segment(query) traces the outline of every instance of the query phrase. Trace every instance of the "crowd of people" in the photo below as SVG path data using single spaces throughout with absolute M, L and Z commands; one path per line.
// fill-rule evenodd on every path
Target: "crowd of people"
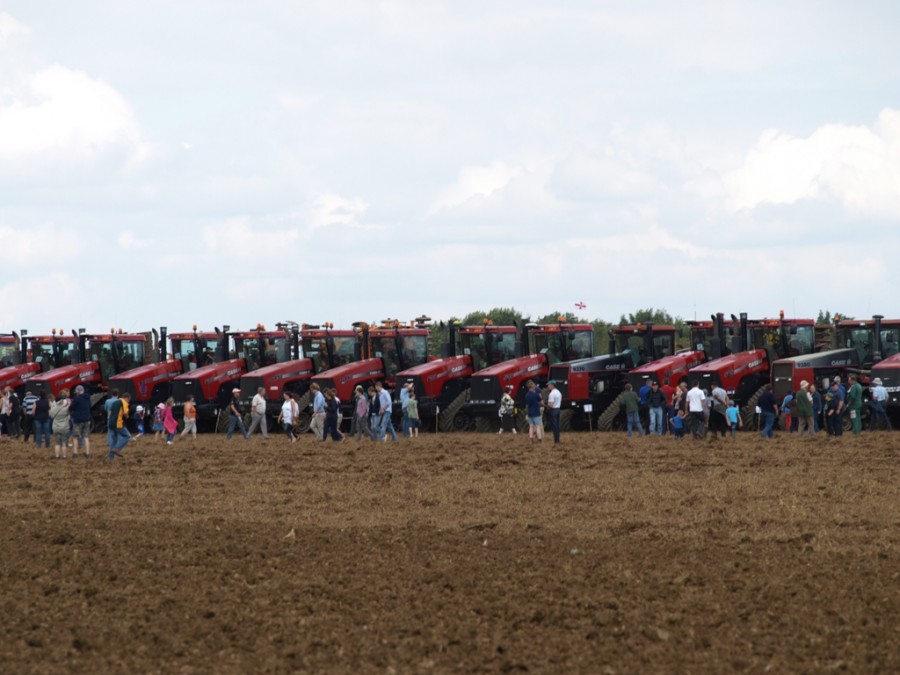
M 864 405 L 869 409 L 869 430 L 893 430 L 887 411 L 888 392 L 879 378 L 872 379 L 867 398 L 857 376 L 850 374 L 847 388 L 838 375 L 822 393 L 813 382 L 801 381 L 799 389 L 776 401 L 772 385 L 766 385 L 756 402 L 754 422 L 761 438 L 771 439 L 782 418 L 784 431 L 814 436 L 824 429 L 829 436 L 842 436 L 846 418 L 852 434 L 861 434 Z M 697 381 L 683 381 L 675 388 L 649 380 L 637 391 L 628 383 L 619 399 L 628 436 L 645 434 L 642 418 L 648 420 L 648 435 L 702 438 L 734 437 L 745 422 L 736 404 L 721 386 L 703 391 Z M 63 389 L 57 397 L 42 390 L 36 395 L 28 390 L 22 400 L 10 386 L 0 394 L 0 437 L 24 438 L 27 443 L 33 434 L 36 446 L 53 449 L 54 459 L 92 457 L 90 434 L 93 426 L 91 397 L 80 384 L 71 391 Z M 105 401 L 108 460 L 121 457 L 124 446 L 144 436 L 145 419 L 150 419 L 154 438 L 172 446 L 179 437 L 197 438 L 197 409 L 192 395 L 184 404 L 182 414 L 183 429 L 179 435 L 172 397 L 158 404 L 149 415 L 140 404 L 130 409 L 130 396 L 113 390 Z M 399 435 L 392 422 L 394 401 L 382 381 L 366 388 L 355 387 L 350 433 L 357 440 L 396 441 Z M 526 383 L 525 410 L 531 442 L 543 441 L 545 412 L 554 443 L 559 443 L 562 396 L 553 380 L 548 381 L 546 397 L 533 380 Z M 343 441 L 341 403 L 334 389 L 322 388 L 314 381 L 309 388 L 309 427 L 317 441 Z M 238 431 L 248 440 L 258 428 L 264 438 L 269 438 L 265 390 L 261 387 L 251 401 L 249 429 L 245 425 L 239 399 L 240 389 L 234 388 L 228 409 L 227 441 Z M 292 444 L 300 438 L 302 397 L 285 390 L 277 421 Z M 417 437 L 422 423 L 412 383 L 400 386 L 401 434 L 405 437 Z M 511 385 L 503 393 L 499 404 L 500 432 L 516 433 L 516 406 Z

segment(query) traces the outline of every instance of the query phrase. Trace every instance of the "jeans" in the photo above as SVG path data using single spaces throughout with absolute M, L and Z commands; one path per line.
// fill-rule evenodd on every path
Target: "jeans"
M 775 421 L 775 413 L 772 411 L 767 411 L 763 410 L 761 414 L 762 422 L 762 429 L 760 433 L 761 438 L 771 438 L 775 435 L 773 429 Z
M 109 450 L 107 458 L 112 461 L 115 457 L 129 441 L 131 436 L 127 429 L 123 427 L 124 428 L 113 430 L 108 430 L 108 436 Z
M 635 411 L 626 413 L 627 431 L 627 435 L 628 437 L 632 436 L 632 431 L 635 426 L 642 437 L 644 434 L 643 428 L 640 419 L 639 412 Z
M 43 439 L 46 448 L 50 448 L 50 433 L 51 423 L 49 419 L 47 420 L 35 420 L 34 424 L 35 440 L 37 447 L 40 447 Z
M 402 418 L 402 435 L 405 437 L 409 437 L 411 428 L 409 415 L 407 409 L 403 407 Z
M 397 435 L 393 425 L 390 412 L 374 416 L 372 431 L 372 435 L 375 440 L 386 440 L 387 433 L 391 433 L 392 440 L 397 441 Z
M 655 433 L 661 436 L 663 433 L 663 414 L 664 412 L 662 407 L 651 407 L 649 410 L 649 434 L 651 435 Z
M 226 436 L 226 440 L 230 440 L 236 428 L 238 428 L 245 438 L 245 439 L 249 439 L 249 435 L 240 416 L 230 415 Z
M 323 432 L 323 441 L 327 439 L 330 434 L 333 441 L 338 441 L 343 440 L 343 437 L 338 430 L 338 420 L 337 415 L 330 415 L 326 414 L 325 422 Z
M 879 424 L 883 423 L 884 429 L 888 431 L 892 431 L 892 426 L 886 411 L 886 403 L 883 401 L 872 401 L 871 406 L 871 410 L 870 431 L 874 431 L 878 428 Z M 857 417 L 859 420 L 859 412 Z
M 550 427 L 553 434 L 554 443 L 558 443 L 560 438 L 560 414 L 561 412 L 559 408 L 549 408 L 549 417 Z
M 355 437 L 357 441 L 360 441 L 363 436 L 371 437 L 371 431 L 369 427 L 369 415 L 365 415 L 360 417 L 355 417 L 356 423 Z

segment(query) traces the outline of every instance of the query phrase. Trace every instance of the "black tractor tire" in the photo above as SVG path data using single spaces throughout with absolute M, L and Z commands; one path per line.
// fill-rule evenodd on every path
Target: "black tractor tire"
M 458 394 L 456 398 L 443 410 L 439 414 L 438 424 L 440 431 L 444 433 L 466 431 L 470 425 L 470 416 L 460 410 L 469 401 L 469 390 L 467 389 Z
M 572 408 L 560 410 L 560 432 L 569 432 L 574 430 L 574 423 L 575 415 L 577 411 Z
M 304 434 L 310 431 L 311 421 L 311 414 L 310 405 L 312 398 L 312 391 L 308 391 L 302 395 L 298 401 L 298 405 L 299 413 L 293 425 L 295 434 Z
M 740 412 L 742 428 L 745 430 L 754 430 L 753 424 L 756 417 L 756 409 L 758 400 L 765 390 L 767 385 L 763 385 L 750 397 L 745 405 L 741 408 Z
M 216 420 L 215 429 L 215 433 L 226 433 L 228 428 L 230 414 L 227 408 L 220 411 Z
M 597 431 L 613 431 L 617 417 L 622 413 L 621 408 L 622 398 L 623 394 L 619 394 L 609 405 L 598 418 L 597 423 Z
M 483 433 L 497 433 L 500 428 L 500 420 L 498 416 L 478 416 L 476 419 L 476 431 Z

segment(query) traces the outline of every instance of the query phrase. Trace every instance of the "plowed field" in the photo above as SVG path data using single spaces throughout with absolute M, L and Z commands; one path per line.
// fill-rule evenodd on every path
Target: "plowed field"
M 562 445 L 532 444 L 525 437 L 469 434 L 428 435 L 395 443 L 317 443 L 309 436 L 292 445 L 282 437 L 226 440 L 214 434 L 167 447 L 146 437 L 126 448 L 123 460 L 50 460 L 51 453 L 17 441 L 0 441 L 0 563 L 2 608 L 0 668 L 3 672 L 518 672 L 900 672 L 900 435 L 878 434 L 808 441 L 783 434 L 767 444 L 748 433 L 732 443 L 583 434 L 565 434 Z

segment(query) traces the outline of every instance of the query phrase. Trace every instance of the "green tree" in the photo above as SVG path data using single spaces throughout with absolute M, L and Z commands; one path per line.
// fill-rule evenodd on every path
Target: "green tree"
M 856 318 L 839 312 L 832 313 L 828 310 L 824 311 L 820 309 L 816 319 L 816 324 L 821 325 L 831 325 L 831 324 L 841 320 L 853 320 Z
M 519 311 L 513 308 L 498 307 L 493 308 L 486 312 L 480 310 L 471 312 L 462 319 L 462 325 L 481 325 L 485 319 L 488 319 L 496 325 L 513 325 L 517 321 L 526 321 L 529 319 L 523 316 Z
M 552 324 L 560 322 L 561 317 L 563 323 L 590 323 L 587 319 L 577 316 L 571 312 L 552 312 L 537 319 L 535 323 L 542 324 Z

